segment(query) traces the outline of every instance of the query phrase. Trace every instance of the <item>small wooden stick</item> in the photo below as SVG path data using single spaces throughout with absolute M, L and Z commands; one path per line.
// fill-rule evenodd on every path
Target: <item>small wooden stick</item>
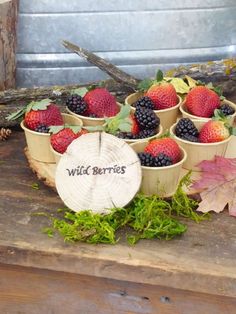
M 88 61 L 89 62 L 95 65 L 105 72 L 117 82 L 121 82 L 130 87 L 134 89 L 136 88 L 138 83 L 139 83 L 139 80 L 119 69 L 115 66 L 102 58 L 91 52 L 74 44 L 64 40 L 62 43 L 65 48 L 77 54 Z

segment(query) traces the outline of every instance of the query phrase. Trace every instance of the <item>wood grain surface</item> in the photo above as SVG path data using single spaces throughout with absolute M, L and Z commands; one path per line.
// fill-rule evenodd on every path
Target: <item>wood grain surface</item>
M 51 314 L 55 313 L 60 314 L 162 314 L 234 314 L 236 306 L 236 299 L 227 297 L 216 296 L 208 294 L 197 293 L 158 286 L 134 283 L 90 276 L 70 274 L 68 273 L 13 266 L 9 266 L 0 264 L 0 312 L 3 314 Z
M 64 205 L 55 192 L 47 187 L 36 177 L 28 166 L 23 150 L 25 146 L 23 132 L 14 132 L 8 141 L 0 143 L 0 244 L 0 262 L 6 264 L 65 272 L 74 274 L 87 275 L 137 283 L 156 285 L 199 293 L 204 293 L 232 297 L 236 297 L 236 274 L 235 270 L 236 252 L 236 219 L 229 216 L 227 212 L 217 215 L 212 215 L 211 221 L 207 221 L 197 224 L 187 220 L 188 230 L 183 236 L 170 241 L 150 240 L 141 241 L 133 247 L 129 246 L 126 242 L 125 237 L 116 245 L 90 245 L 81 243 L 75 244 L 64 243 L 63 239 L 56 235 L 54 238 L 49 238 L 40 230 L 49 225 L 48 218 L 37 214 L 43 211 L 56 216 L 56 210 Z M 38 183 L 39 189 L 34 189 L 34 183 Z
M 0 3 L 0 90 L 15 88 L 16 61 L 15 55 L 16 49 L 16 32 L 18 4 L 18 0 L 2 0 Z

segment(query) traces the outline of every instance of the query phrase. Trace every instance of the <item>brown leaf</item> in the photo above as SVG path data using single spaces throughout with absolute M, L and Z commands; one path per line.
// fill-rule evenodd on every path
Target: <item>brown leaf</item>
M 199 204 L 199 206 L 197 210 L 205 213 L 210 211 L 214 211 L 218 213 L 224 210 L 224 209 L 228 204 L 229 214 L 236 217 L 236 159 L 225 158 L 216 155 L 214 161 L 202 161 L 199 165 L 202 171 L 201 178 L 192 185 L 193 189 L 204 190 L 200 194 L 202 200 Z

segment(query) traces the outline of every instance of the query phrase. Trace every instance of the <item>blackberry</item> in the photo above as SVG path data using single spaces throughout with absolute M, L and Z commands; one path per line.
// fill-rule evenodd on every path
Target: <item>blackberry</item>
M 172 159 L 168 156 L 162 153 L 160 153 L 160 154 L 155 157 L 154 156 L 153 165 L 155 167 L 163 167 L 172 165 L 173 163 Z
M 134 105 L 135 108 L 136 106 L 136 109 L 143 108 L 152 109 L 153 111 L 154 107 L 154 104 L 151 99 L 147 96 L 142 96 L 144 97 L 139 98 Z
M 96 114 L 92 113 L 88 115 L 90 116 L 88 117 L 93 118 L 98 118 Z
M 35 130 L 36 132 L 43 133 L 49 133 L 49 127 L 47 125 L 41 124 L 42 125 L 38 125 Z
M 188 118 L 183 118 L 179 120 L 176 126 L 175 131 L 176 136 L 177 136 L 181 138 L 186 134 L 191 135 L 197 137 L 198 135 L 198 130 L 192 121 Z
M 80 95 L 74 94 L 69 97 L 68 97 L 66 101 L 66 106 L 67 104 L 68 109 L 77 114 L 79 114 L 81 115 L 85 113 L 87 109 L 87 105 L 86 103 Z
M 146 153 L 142 152 L 144 153 L 138 153 L 138 156 L 140 160 L 141 165 L 144 166 L 152 167 L 153 165 L 154 158 L 150 153 Z
M 140 128 L 143 129 L 153 129 L 157 128 L 160 124 L 160 121 L 159 116 L 158 118 L 153 110 L 144 108 L 145 109 L 136 109 L 134 115 Z
M 119 138 L 124 139 L 137 139 L 136 135 L 135 135 L 130 132 L 119 132 L 117 134 L 116 132 L 116 136 Z
M 194 136 L 190 134 L 185 134 L 180 137 L 184 140 L 192 142 L 199 142 L 199 141 L 198 137 Z
M 145 129 L 143 130 L 142 130 L 137 134 L 137 138 L 140 139 L 146 138 L 156 135 L 157 132 L 156 129 Z
M 226 116 L 234 114 L 235 112 L 234 107 L 233 109 L 230 105 L 226 104 L 223 104 L 220 108 L 221 112 Z

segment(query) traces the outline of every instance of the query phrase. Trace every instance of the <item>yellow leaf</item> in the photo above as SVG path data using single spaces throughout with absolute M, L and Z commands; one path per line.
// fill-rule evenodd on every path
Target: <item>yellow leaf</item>
M 186 79 L 190 88 L 192 88 L 196 86 L 197 81 L 190 77 L 191 76 L 185 75 L 185 79 Z
M 170 82 L 174 87 L 177 93 L 181 94 L 185 94 L 189 92 L 190 88 L 190 86 L 189 86 L 184 82 L 182 78 L 172 78 L 171 82 Z

